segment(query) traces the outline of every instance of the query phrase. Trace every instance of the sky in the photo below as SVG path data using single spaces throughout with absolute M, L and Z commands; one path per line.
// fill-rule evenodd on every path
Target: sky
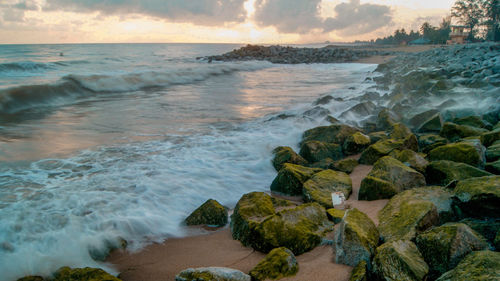
M 176 43 L 184 42 L 193 43 L 235 43 L 292 44 L 318 43 L 327 41 L 336 42 L 350 42 L 356 40 L 367 40 L 392 34 L 396 28 L 401 28 L 417 30 L 422 23 L 427 21 L 434 25 L 438 25 L 442 18 L 448 15 L 455 0 L 141 0 L 0 0 L 0 44 L 35 43 Z

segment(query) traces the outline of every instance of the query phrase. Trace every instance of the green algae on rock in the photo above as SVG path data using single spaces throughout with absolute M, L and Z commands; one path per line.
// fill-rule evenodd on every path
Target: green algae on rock
M 335 262 L 352 266 L 356 265 L 362 261 L 370 262 L 371 258 L 374 254 L 379 241 L 379 233 L 373 221 L 364 213 L 356 209 L 348 209 L 336 233 L 335 246 Z
M 389 128 L 396 123 L 400 122 L 400 118 L 395 113 L 390 110 L 386 108 L 383 108 L 379 113 L 377 117 L 377 121 L 376 124 L 377 128 L 381 130 L 385 130 Z
M 350 158 L 346 158 L 332 163 L 329 168 L 335 170 L 351 174 L 355 167 L 359 165 L 358 161 L 355 159 Z
M 370 137 L 360 132 L 357 132 L 347 137 L 343 144 L 343 148 L 342 146 L 343 152 L 347 155 L 351 155 L 356 154 L 362 151 L 371 144 L 371 142 Z
M 500 217 L 500 176 L 486 176 L 484 177 L 472 178 L 459 181 L 454 190 L 455 195 L 458 199 L 458 205 L 461 210 L 474 217 L 480 217 L 484 216 L 491 217 Z
M 466 256 L 454 269 L 447 272 L 440 276 L 437 280 L 438 281 L 495 281 L 500 280 L 500 252 L 494 252 L 486 250 L 484 251 L 479 251 L 473 252 Z
M 484 146 L 488 147 L 498 140 L 500 140 L 500 128 L 497 128 L 490 132 L 485 133 L 481 135 L 481 142 Z
M 357 264 L 354 268 L 349 279 L 349 281 L 367 281 L 369 280 L 368 275 L 367 262 L 364 260 L 363 260 Z
M 327 216 L 329 220 L 336 224 L 341 222 L 346 212 L 345 210 L 336 209 L 334 208 L 329 208 L 331 209 L 327 209 Z
M 287 146 L 279 146 L 273 150 L 274 157 L 272 161 L 274 168 L 278 171 L 282 168 L 284 163 L 289 163 L 299 165 L 306 165 L 307 161 L 299 155 L 291 148 Z
M 451 182 L 455 180 L 461 180 L 469 178 L 478 177 L 488 176 L 492 174 L 467 164 L 452 161 L 444 160 L 440 160 L 438 161 L 432 161 L 427 167 L 425 172 L 426 178 L 428 184 L 433 184 L 445 186 Z
M 486 132 L 489 132 L 485 129 L 479 128 L 466 125 L 460 125 L 449 122 L 445 122 L 440 132 L 441 136 L 446 138 L 451 141 L 455 141 L 460 139 L 463 138 L 474 136 L 480 136 Z
M 389 155 L 392 151 L 396 149 L 400 149 L 404 146 L 401 140 L 388 139 L 379 141 L 374 144 L 370 145 L 368 148 L 363 151 L 359 160 L 359 163 L 364 164 L 372 165 L 381 157 Z
M 488 242 L 493 244 L 497 232 L 500 231 L 500 218 L 491 218 L 486 217 L 482 218 L 466 218 L 458 221 L 467 225 L 472 229 L 488 240 Z
M 484 164 L 484 158 L 481 152 L 477 149 L 475 145 L 469 142 L 463 141 L 464 142 L 453 143 L 440 146 L 434 149 L 429 152 L 428 156 L 431 161 L 442 160 L 446 160 L 465 163 L 477 167 L 482 167 Z
M 264 259 L 257 264 L 249 273 L 253 280 L 264 280 L 271 279 L 275 280 L 294 275 L 298 272 L 299 266 L 295 257 L 293 253 L 288 249 L 284 247 L 279 247 L 281 248 L 276 248 L 269 252 Z
M 302 191 L 303 185 L 308 179 L 316 173 L 322 171 L 322 169 L 316 168 L 310 168 L 298 165 L 291 164 L 285 163 L 272 183 L 270 187 L 271 191 L 277 192 L 288 195 L 302 195 Z
M 377 253 L 373 261 L 373 270 L 378 277 L 382 280 L 405 281 L 423 281 L 426 277 L 429 269 L 422 256 L 413 242 L 406 240 L 398 240 L 383 244 L 377 248 Z
M 387 133 L 384 131 L 375 131 L 377 132 L 372 132 L 367 135 L 371 138 L 370 139 L 371 144 L 373 144 L 381 140 L 389 139 L 388 138 Z
M 418 139 L 418 142 L 419 146 L 423 153 L 427 153 L 433 149 L 443 145 L 447 144 L 447 140 L 444 138 L 438 135 L 432 134 L 428 134 L 424 135 L 420 135 Z
M 423 157 L 418 153 L 412 150 L 406 149 L 402 149 L 404 150 L 394 150 L 388 155 L 408 165 L 412 168 L 421 173 L 425 172 L 426 166 L 427 166 L 429 162 Z
M 362 180 L 360 189 L 358 195 L 358 200 L 366 200 L 370 201 L 377 200 L 384 198 L 390 198 L 397 194 L 399 191 L 395 185 L 389 181 L 374 177 L 368 175 Z
M 315 174 L 308 180 L 304 183 L 303 188 L 303 197 L 306 202 L 317 202 L 326 208 L 332 207 L 332 202 L 331 193 L 336 192 L 342 192 L 345 198 L 348 198 L 352 191 L 352 182 L 350 177 L 346 173 L 330 170 L 325 170 Z
M 319 141 L 328 143 L 332 143 L 343 144 L 346 138 L 351 135 L 359 131 L 358 129 L 342 124 L 335 124 L 328 126 L 322 126 L 310 129 L 304 132 L 303 137 L 302 143 L 309 141 Z
M 299 154 L 305 159 L 310 162 L 317 162 L 329 158 L 334 160 L 338 160 L 343 157 L 341 145 L 333 143 L 329 143 L 317 141 L 307 141 L 302 143 L 301 148 Z
M 487 128 L 488 126 L 489 125 L 478 116 L 475 116 L 471 115 L 473 116 L 468 116 L 459 118 L 455 118 L 453 121 L 453 123 L 461 125 L 466 125 L 478 128 Z
M 496 161 L 500 159 L 500 143 L 496 144 L 494 144 L 488 147 L 488 148 L 485 155 L 486 156 L 486 160 L 492 162 Z
M 101 269 L 97 268 L 88 268 L 90 267 L 82 268 L 77 268 L 63 267 L 54 272 L 54 278 L 50 281 L 121 281 L 121 280 L 113 276 Z
M 209 199 L 203 204 L 188 216 L 185 221 L 187 225 L 204 225 L 223 226 L 227 224 L 228 220 L 228 213 L 227 209 L 215 200 Z
M 175 276 L 175 281 L 251 281 L 251 277 L 248 275 L 238 270 L 228 268 L 220 267 L 204 267 L 200 268 L 189 268 L 180 272 L 179 274 Z
M 417 128 L 417 132 L 434 132 L 438 133 L 442 130 L 443 124 L 443 119 L 440 113 L 437 113 L 428 119 Z
M 402 123 L 396 123 L 392 125 L 389 133 L 389 137 L 392 139 L 404 139 L 406 138 L 412 134 L 412 131 Z
M 500 159 L 494 162 L 488 163 L 485 164 L 485 170 L 493 174 L 500 175 Z

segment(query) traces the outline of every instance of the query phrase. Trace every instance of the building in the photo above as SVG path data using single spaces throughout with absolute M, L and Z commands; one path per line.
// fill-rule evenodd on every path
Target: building
M 462 44 L 466 43 L 466 40 L 469 35 L 469 31 L 467 31 L 468 27 L 466 26 L 453 25 L 449 27 L 451 28 L 450 36 L 450 38 L 447 42 L 447 44 Z

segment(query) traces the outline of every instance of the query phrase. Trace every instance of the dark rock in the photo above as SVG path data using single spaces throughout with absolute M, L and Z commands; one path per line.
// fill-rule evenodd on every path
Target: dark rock
M 345 118 L 351 119 L 356 118 L 363 117 L 374 114 L 375 111 L 377 107 L 373 102 L 369 101 L 365 101 L 365 102 L 360 103 L 343 112 L 340 116 L 340 118 L 347 119 Z
M 476 116 L 466 116 L 468 117 L 456 118 L 453 121 L 453 123 L 461 125 L 465 125 L 474 127 L 479 128 L 487 128 L 488 126 L 480 117 Z
M 454 269 L 447 272 L 440 276 L 436 281 L 459 281 L 482 280 L 499 280 L 500 276 L 500 252 L 482 251 L 473 252 L 466 256 Z
M 223 226 L 227 224 L 228 220 L 228 213 L 227 209 L 215 200 L 209 199 L 203 204 L 194 211 L 187 217 L 185 221 L 187 225 L 204 225 Z
M 272 161 L 274 168 L 278 171 L 282 168 L 284 163 L 289 163 L 299 165 L 306 165 L 307 161 L 295 152 L 292 148 L 285 146 L 281 146 L 276 148 L 273 150 L 274 157 Z
M 368 275 L 367 262 L 363 260 L 355 266 L 351 274 L 349 281 L 368 281 L 369 279 Z
M 345 159 L 333 162 L 331 166 L 328 168 L 335 170 L 351 174 L 355 167 L 359 165 L 358 161 L 355 159 L 349 158 L 347 158 Z
M 500 128 L 498 129 L 496 129 L 490 132 L 485 133 L 482 135 L 481 136 L 481 141 L 484 146 L 488 147 L 498 140 L 500 140 Z
M 377 132 L 373 132 L 368 134 L 368 135 L 370 138 L 371 144 L 373 144 L 381 140 L 385 140 L 388 139 L 387 133 L 384 131 L 379 131 Z
M 400 122 L 402 120 L 395 113 L 388 109 L 383 109 L 383 110 L 379 112 L 377 119 L 377 127 L 381 130 L 386 130 L 390 128 L 396 123 Z
M 429 164 L 426 169 L 426 179 L 428 184 L 433 184 L 445 186 L 451 182 L 455 180 L 457 181 L 469 178 L 476 177 L 480 177 L 492 175 L 491 174 L 468 164 L 456 162 L 444 160 L 439 161 L 434 161 Z
M 500 160 L 497 160 L 497 161 L 485 164 L 485 170 L 493 174 L 500 175 Z
M 478 151 L 478 147 L 470 142 L 462 141 L 464 142 L 453 143 L 440 146 L 434 149 L 429 152 L 428 156 L 431 161 L 442 160 L 446 160 L 465 163 L 473 166 L 480 167 L 484 166 L 484 152 Z
M 341 210 L 333 208 L 329 208 L 331 209 L 327 209 L 327 216 L 329 220 L 336 224 L 341 222 L 346 212 L 345 210 Z
M 28 276 L 21 278 L 16 281 L 45 281 L 45 279 L 43 277 L 39 276 Z
M 437 113 L 424 122 L 418 127 L 417 131 L 420 132 L 441 132 L 442 130 L 443 125 L 443 121 L 442 117 L 440 113 Z
M 433 149 L 440 146 L 444 145 L 448 143 L 446 139 L 438 135 L 430 134 L 426 134 L 428 135 L 423 135 L 419 136 L 418 141 L 419 146 L 421 149 L 423 153 L 427 153 Z
M 284 247 L 274 249 L 261 261 L 251 270 L 249 274 L 252 278 L 252 280 L 257 280 L 280 279 L 286 277 L 295 275 L 299 271 L 299 266 L 295 257 L 293 253 L 288 249 Z
M 458 204 L 461 210 L 474 217 L 500 217 L 500 176 L 487 176 L 485 177 L 471 178 L 459 181 L 454 191 L 455 194 L 458 199 Z
M 330 170 L 325 170 L 315 174 L 303 184 L 303 197 L 306 202 L 316 202 L 327 208 L 333 207 L 331 194 L 334 192 L 342 192 L 345 198 L 348 198 L 352 191 L 352 185 L 351 178 L 346 173 Z
M 488 148 L 485 155 L 486 156 L 486 160 L 489 161 L 493 162 L 499 159 L 500 159 L 500 143 L 489 146 Z
M 331 112 L 327 109 L 319 106 L 317 106 L 313 108 L 308 110 L 303 113 L 303 116 L 307 117 L 311 117 L 315 118 L 324 116 L 328 116 L 330 113 Z
M 334 98 L 332 96 L 328 95 L 326 96 L 324 96 L 316 100 L 313 104 L 314 105 L 324 105 L 330 103 Z
M 371 142 L 370 137 L 360 132 L 357 132 L 347 137 L 343 145 L 343 152 L 347 155 L 351 155 L 359 153 L 362 151 L 371 144 Z
M 486 238 L 490 243 L 493 243 L 497 233 L 500 229 L 500 219 L 496 218 L 466 218 L 458 221 L 467 225 L 475 231 L 482 235 L 482 237 Z
M 412 133 L 411 130 L 403 124 L 401 123 L 397 123 L 393 124 L 390 130 L 389 137 L 392 139 L 404 139 L 408 137 L 413 134 Z
M 439 113 L 439 111 L 435 109 L 431 109 L 424 112 L 422 112 L 413 116 L 413 117 L 408 120 L 408 124 L 413 128 L 415 129 L 421 127 L 426 121 L 430 119 L 438 113 Z
M 474 136 L 480 136 L 484 133 L 488 131 L 487 130 L 470 126 L 464 125 L 459 125 L 449 122 L 445 122 L 440 132 L 441 136 L 446 138 L 451 141 L 455 141 L 460 139 L 463 138 Z
M 200 268 L 189 268 L 180 272 L 179 274 L 175 276 L 175 281 L 251 281 L 251 277 L 248 275 L 238 270 L 228 268 L 220 267 L 204 267 Z
M 416 138 L 413 134 L 409 138 L 402 140 L 397 140 L 391 139 L 383 140 L 379 141 L 374 144 L 370 145 L 368 148 L 363 151 L 359 160 L 359 163 L 364 164 L 372 165 L 381 157 L 389 155 L 393 150 L 398 149 L 406 149 L 406 148 L 410 149 L 415 150 L 416 147 L 418 151 L 418 146 Z
M 305 159 L 310 162 L 317 162 L 329 158 L 334 160 L 338 160 L 343 157 L 342 150 L 342 146 L 338 144 L 334 143 L 329 143 L 318 141 L 307 141 L 302 143 L 301 148 L 299 154 Z
M 429 163 L 428 161 L 415 151 L 407 149 L 403 149 L 405 150 L 394 150 L 388 155 L 400 161 L 406 165 L 412 168 L 421 173 L 425 172 L 426 167 Z
M 332 124 L 334 125 L 317 127 L 304 132 L 302 142 L 313 141 L 318 141 L 322 142 L 331 143 L 343 144 L 346 138 L 351 135 L 359 131 L 358 129 L 346 125 L 340 124 Z
M 113 276 L 101 269 L 97 268 L 88 268 L 90 267 L 82 268 L 77 268 L 63 267 L 54 272 L 54 278 L 50 281 L 119 281 L 121 280 Z
M 373 261 L 373 270 L 380 280 L 400 280 L 423 281 L 426 277 L 429 269 L 422 256 L 413 242 L 406 240 L 399 240 L 386 243 L 377 248 L 377 254 Z
M 282 194 L 291 195 L 302 195 L 302 191 L 303 185 L 311 176 L 323 170 L 322 169 L 316 168 L 310 168 L 292 164 L 285 163 L 272 183 L 270 187 L 271 191 L 278 192 Z

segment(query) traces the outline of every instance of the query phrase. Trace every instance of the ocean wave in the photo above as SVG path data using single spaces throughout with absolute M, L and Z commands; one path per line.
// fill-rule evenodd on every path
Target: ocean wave
M 30 72 L 41 71 L 54 68 L 54 65 L 50 63 L 42 63 L 36 62 L 26 61 L 24 62 L 16 62 L 4 63 L 0 64 L 0 73 L 9 72 L 23 72 L 28 71 Z

